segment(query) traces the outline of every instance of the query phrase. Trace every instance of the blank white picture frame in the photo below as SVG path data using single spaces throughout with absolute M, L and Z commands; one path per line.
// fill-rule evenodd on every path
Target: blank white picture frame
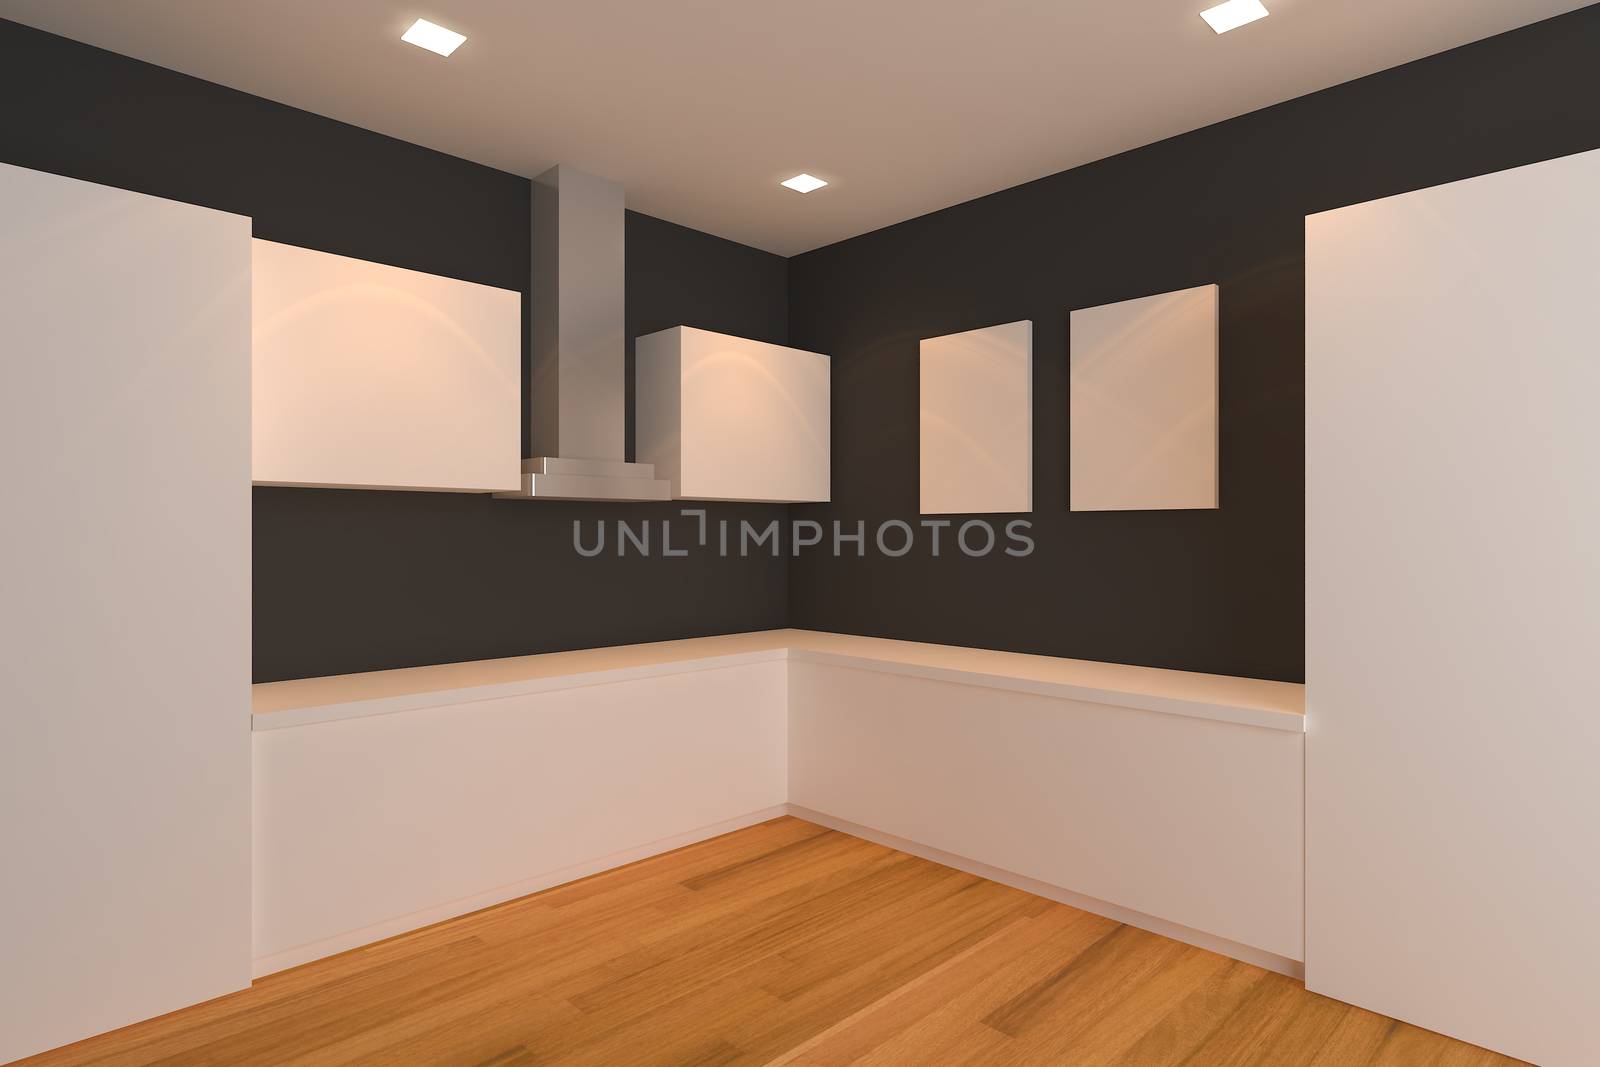
M 1073 311 L 1070 324 L 1069 507 L 1071 511 L 1201 510 L 1219 508 L 1218 419 L 1219 287 L 1213 284 Z
M 920 510 L 922 514 L 973 514 L 1032 512 L 1032 465 L 1033 323 L 1023 320 L 920 341 Z
M 516 491 L 521 485 L 521 295 L 516 292 L 258 239 L 253 241 L 253 482 L 261 485 L 468 492 Z

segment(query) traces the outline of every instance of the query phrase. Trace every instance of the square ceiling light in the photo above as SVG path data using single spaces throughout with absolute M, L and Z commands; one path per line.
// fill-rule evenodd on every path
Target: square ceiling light
M 830 183 L 807 173 L 802 173 L 779 183 L 784 186 L 800 193 L 807 193 L 823 187 Z
M 1219 35 L 1266 17 L 1270 13 L 1260 0 L 1228 0 L 1202 12 L 1201 16 L 1212 28 Z
M 455 32 L 424 19 L 418 18 L 402 36 L 403 41 L 447 57 L 451 55 L 467 38 L 463 35 Z

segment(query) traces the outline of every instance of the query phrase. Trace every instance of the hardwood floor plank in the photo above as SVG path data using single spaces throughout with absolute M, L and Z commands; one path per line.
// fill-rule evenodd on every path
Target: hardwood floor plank
M 1156 1017 L 1138 1040 L 1114 1060 L 1120 1067 L 1171 1067 L 1188 1062 L 1216 1029 L 1237 1007 L 1253 987 L 1264 979 L 1267 972 L 1229 959 L 1224 965 L 1193 986 L 1183 998 L 1165 1013 Z
M 862 1010 L 1024 916 L 1013 902 L 993 899 L 984 903 L 989 919 L 980 925 L 978 912 L 969 913 L 969 921 L 958 925 L 934 923 L 914 936 L 904 936 L 892 951 L 857 960 L 854 966 L 820 980 L 810 975 L 804 988 L 785 997 L 785 1011 L 729 1036 L 761 1061 L 772 1058 L 828 1029 L 839 1019 Z
M 655 1002 L 677 995 L 685 984 L 704 984 L 715 971 L 737 970 L 767 954 L 775 953 L 814 937 L 823 936 L 838 925 L 867 922 L 872 914 L 904 904 L 913 908 L 939 895 L 958 873 L 907 859 L 868 879 L 859 879 L 778 913 L 753 928 L 697 944 L 680 946 L 687 950 L 674 955 L 666 966 L 631 980 L 622 981 L 581 995 L 573 1001 L 584 1011 L 620 1005 L 635 1013 L 646 1013 Z
M 1058 1013 L 1019 1038 L 1020 1053 L 1043 1060 L 1115 1063 L 1143 1038 L 1154 1020 L 1164 1018 L 1190 994 L 1234 962 L 1215 954 L 1188 946 L 1175 949 L 1163 946 L 1154 949 L 1145 962 L 1130 972 L 1126 980 L 1106 989 L 1090 1008 Z
M 1120 961 L 1125 959 L 1124 950 L 1133 942 L 1136 931 L 1124 925 L 1118 925 L 1081 951 L 1061 961 L 1057 967 L 993 1010 L 982 1020 L 985 1024 L 1008 1036 L 1014 1037 L 1047 1014 L 1055 1002 L 1067 1002 L 1074 999 L 1074 988 L 1085 978 L 1092 982 L 1105 968 L 1101 965 L 1107 960 Z
M 1351 1009 L 1349 1005 L 1306 991 L 1296 983 L 1291 983 L 1298 988 L 1298 995 L 1280 1009 L 1289 1015 L 1288 1022 L 1272 1040 L 1264 1042 L 1254 1062 L 1265 1064 L 1280 1062 L 1283 1057 L 1297 1057 L 1307 1059 L 1328 1042 Z
M 1300 983 L 1281 975 L 1269 973 L 1251 985 L 1227 1014 L 1219 1019 L 1200 1047 L 1189 1058 L 1187 1062 L 1229 1067 L 1272 1062 L 1266 1057 L 1278 1054 L 1277 1040 L 1292 1021 L 1296 1004 L 1307 994 Z
M 890 868 L 904 866 L 909 857 L 839 834 L 832 851 L 817 857 L 813 866 L 800 877 L 754 885 L 745 893 L 726 882 L 697 892 L 686 891 L 686 898 L 658 907 L 648 923 L 641 923 L 640 916 L 633 916 L 634 926 L 648 926 L 641 936 L 647 944 L 660 946 L 698 935 L 693 932 L 714 929 L 726 935 L 735 923 L 749 930 L 806 902 L 828 895 L 851 883 L 870 878 Z
M 860 1062 L 868 1053 L 916 1026 L 954 999 L 1005 967 L 1051 932 L 1076 918 L 1064 910 L 1041 916 L 1017 916 L 967 948 L 770 1061 L 770 1067 L 842 1067 Z
M 250 989 L 25 1061 L 30 1067 L 236 1065 L 351 1067 L 436 1064 L 466 1067 L 737 1065 L 784 1067 L 1012 1065 L 1309 1065 L 1313 1067 L 1501 1067 L 1516 1061 L 1307 992 L 1290 979 L 787 816 L 265 978 Z
M 922 958 L 931 947 L 946 945 L 973 935 L 995 921 L 1017 915 L 1021 894 L 994 892 L 997 886 L 977 878 L 944 880 L 917 899 L 914 911 L 903 913 L 897 908 L 864 916 L 860 921 L 843 924 L 784 951 L 783 956 L 794 965 L 781 981 L 767 986 L 771 992 L 785 999 L 793 999 L 867 963 L 881 973 L 893 970 L 905 957 Z
M 1011 1002 L 1118 927 L 1115 921 L 1065 907 L 1044 912 L 1031 944 L 1001 968 L 973 982 L 964 992 L 956 991 L 936 1011 L 920 1020 L 916 1027 L 892 1038 L 859 1059 L 862 1064 L 894 1064 L 924 1061 L 945 1051 L 959 1053 L 964 1063 L 1016 1063 L 1017 1041 L 982 1021 L 1000 1007 Z

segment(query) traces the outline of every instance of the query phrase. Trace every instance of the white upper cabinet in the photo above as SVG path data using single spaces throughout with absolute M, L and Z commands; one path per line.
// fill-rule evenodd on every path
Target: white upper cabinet
M 486 492 L 518 489 L 521 476 L 521 300 L 520 293 L 266 241 L 254 240 L 253 383 L 253 479 L 257 484 L 354 488 Z
M 1070 511 L 1213 509 L 1218 507 L 1218 286 L 1213 284 L 1074 311 L 1071 315 L 1070 388 Z
M 920 344 L 920 510 L 922 514 L 1029 513 L 1032 509 L 1032 322 L 1025 320 L 924 340 Z
M 681 326 L 638 338 L 636 346 L 636 460 L 655 465 L 657 476 L 670 480 L 675 499 L 787 502 L 828 501 L 830 494 L 830 358 L 820 354 Z

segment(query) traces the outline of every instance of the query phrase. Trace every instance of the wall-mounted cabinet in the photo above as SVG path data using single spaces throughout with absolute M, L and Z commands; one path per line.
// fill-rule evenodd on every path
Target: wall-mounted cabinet
M 924 340 L 920 344 L 920 509 L 922 514 L 1023 513 L 1032 511 L 1032 322 L 1026 320 Z
M 830 494 L 830 358 L 824 355 L 687 327 L 677 327 L 639 338 L 636 344 L 636 459 L 654 465 L 658 477 L 670 480 L 675 499 L 787 502 L 828 501 Z
M 518 489 L 521 475 L 521 296 L 514 292 L 277 243 L 254 240 L 253 479 L 257 484 L 351 488 L 486 492 Z
M 1218 506 L 1218 286 L 1213 284 L 1078 310 L 1071 313 L 1070 390 L 1070 511 L 1214 509 Z

